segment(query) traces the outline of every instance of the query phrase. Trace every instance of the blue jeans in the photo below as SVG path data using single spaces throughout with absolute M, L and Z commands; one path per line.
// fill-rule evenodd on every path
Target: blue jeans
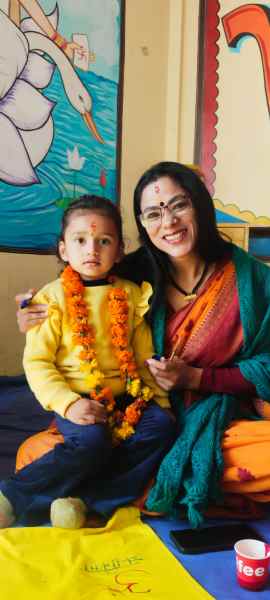
M 10 500 L 17 518 L 30 520 L 35 513 L 42 513 L 44 519 L 48 514 L 51 502 L 58 497 L 75 496 L 81 497 L 89 508 L 107 516 L 116 508 L 131 502 L 140 496 L 149 480 L 153 476 L 163 457 L 171 446 L 175 438 L 175 424 L 170 414 L 155 403 L 151 403 L 144 412 L 134 434 L 115 448 L 112 447 L 111 440 L 107 427 L 103 425 L 77 425 L 57 415 L 56 424 L 64 439 L 64 443 L 57 444 L 54 449 L 21 470 L 7 480 L 0 483 L 0 490 Z

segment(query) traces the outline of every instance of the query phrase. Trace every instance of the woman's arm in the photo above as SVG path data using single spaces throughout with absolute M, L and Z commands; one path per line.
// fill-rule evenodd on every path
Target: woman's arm
M 200 386 L 199 390 L 203 392 L 213 392 L 234 394 L 241 395 L 245 394 L 256 395 L 256 387 L 243 376 L 239 367 L 221 368 L 210 367 L 203 370 Z
M 21 333 L 25 333 L 35 326 L 43 323 L 48 316 L 48 308 L 47 304 L 30 304 L 22 309 L 21 305 L 23 301 L 28 301 L 32 299 L 36 292 L 34 289 L 31 289 L 27 292 L 16 295 L 15 299 L 17 306 L 17 320 L 19 329 Z
M 202 369 L 188 365 L 182 360 L 178 358 L 171 360 L 167 360 L 163 358 L 159 361 L 152 359 L 147 361 L 150 370 L 157 383 L 164 389 L 169 391 L 174 388 L 187 389 L 205 393 L 226 393 L 240 395 L 247 394 L 252 395 L 256 395 L 256 389 L 254 385 L 245 379 L 238 367 L 227 368 L 219 367 L 214 367 Z

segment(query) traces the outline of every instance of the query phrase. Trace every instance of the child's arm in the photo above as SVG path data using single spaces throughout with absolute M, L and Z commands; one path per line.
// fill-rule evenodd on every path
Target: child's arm
M 80 393 L 74 392 L 57 366 L 57 356 L 60 347 L 62 334 L 62 312 L 58 302 L 51 290 L 51 286 L 46 286 L 43 291 L 39 292 L 35 297 L 33 302 L 49 305 L 49 315 L 45 322 L 33 328 L 27 333 L 26 340 L 23 363 L 27 379 L 30 387 L 38 400 L 46 410 L 54 411 L 63 416 L 70 405 L 80 399 Z
M 137 289 L 134 294 L 135 309 L 134 330 L 132 338 L 132 346 L 141 379 L 147 385 L 154 391 L 154 398 L 160 406 L 169 408 L 170 406 L 169 400 L 167 392 L 159 387 L 155 381 L 148 368 L 146 361 L 153 356 L 154 352 L 151 330 L 149 326 L 145 321 L 144 316 L 149 308 L 148 303 L 152 293 L 152 289 L 150 284 L 144 282 L 141 287 L 141 289 Z
M 167 392 L 158 386 L 150 372 L 146 364 L 146 361 L 153 356 L 154 352 L 152 340 L 152 336 L 150 328 L 147 323 L 143 320 L 136 328 L 133 335 L 132 344 L 133 349 L 140 376 L 143 382 L 151 388 L 154 392 L 154 398 L 159 405 L 163 407 L 170 408 L 170 405 Z

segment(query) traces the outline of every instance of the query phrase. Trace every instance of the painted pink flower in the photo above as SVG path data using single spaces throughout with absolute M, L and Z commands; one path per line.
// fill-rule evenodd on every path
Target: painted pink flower
M 107 184 L 107 182 L 106 173 L 104 169 L 102 169 L 100 173 L 100 177 L 99 180 L 101 187 L 105 188 Z

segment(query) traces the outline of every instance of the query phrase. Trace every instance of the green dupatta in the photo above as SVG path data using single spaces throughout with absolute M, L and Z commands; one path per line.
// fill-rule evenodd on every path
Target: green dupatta
M 232 419 L 242 417 L 237 411 L 238 407 L 234 395 L 215 393 L 192 404 L 190 408 L 184 411 L 180 391 L 173 391 L 171 395 L 174 406 L 178 406 L 178 414 L 180 433 L 175 443 L 161 464 L 154 487 L 150 491 L 146 505 L 148 510 L 170 513 L 180 504 L 186 505 L 188 518 L 192 527 L 198 527 L 203 521 L 202 511 L 211 503 L 221 501 L 222 495 L 220 484 L 223 471 L 223 460 L 221 446 L 222 435 Z M 245 378 L 256 386 L 258 396 L 270 402 L 270 269 L 234 245 L 232 259 L 235 266 L 244 339 L 243 347 L 235 360 Z M 161 307 L 155 317 L 153 334 L 156 352 L 163 354 L 165 327 L 165 307 Z

